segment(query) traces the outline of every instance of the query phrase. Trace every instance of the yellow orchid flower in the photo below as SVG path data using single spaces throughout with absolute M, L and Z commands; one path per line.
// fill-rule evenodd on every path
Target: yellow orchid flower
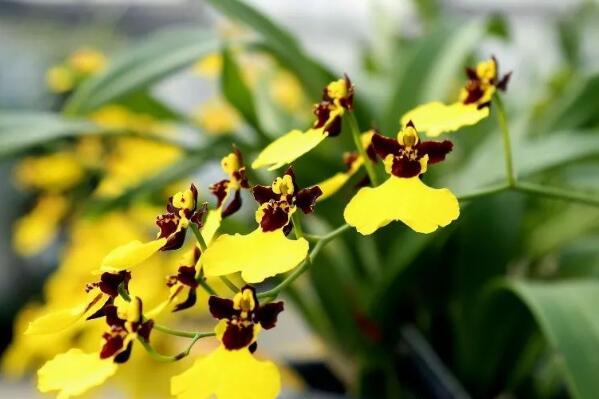
M 89 319 L 98 317 L 102 315 L 102 311 L 109 302 L 118 296 L 118 288 L 121 283 L 127 286 L 131 276 L 128 272 L 121 272 L 117 273 L 103 273 L 98 282 L 88 284 L 85 288 L 86 294 L 85 301 L 70 308 L 62 309 L 48 313 L 30 322 L 24 334 L 54 334 L 64 330 L 72 326 L 85 316 Z
M 193 113 L 192 118 L 207 134 L 216 135 L 221 135 L 234 133 L 239 127 L 241 123 L 241 119 L 236 109 L 223 100 L 219 99 L 214 99 L 206 102 L 199 106 Z
M 131 241 L 114 249 L 105 256 L 101 263 L 100 272 L 116 272 L 132 268 L 145 261 L 158 251 L 178 250 L 184 243 L 187 229 L 190 223 L 194 223 L 201 227 L 207 208 L 206 203 L 197 211 L 197 188 L 192 184 L 188 190 L 177 193 L 169 199 L 166 209 L 167 213 L 159 216 L 156 221 L 160 231 L 156 239 L 145 243 L 138 240 Z
M 345 78 L 332 82 L 325 88 L 321 102 L 314 106 L 314 112 L 317 118 L 313 126 L 305 132 L 295 129 L 280 137 L 265 147 L 252 164 L 253 169 L 268 167 L 268 170 L 274 170 L 291 163 L 320 144 L 325 138 L 337 136 L 341 131 L 341 118 L 346 110 L 351 110 L 353 105 L 354 87 L 346 75 Z
M 370 234 L 393 221 L 401 221 L 417 232 L 430 233 L 436 230 L 439 226 L 444 227 L 459 217 L 459 206 L 456 197 L 447 189 L 438 189 L 430 188 L 422 182 L 419 176 L 427 170 L 428 165 L 442 161 L 453 146 L 450 141 L 437 142 L 429 141 L 421 142 L 413 123 L 409 124 L 398 133 L 397 141 L 375 133 L 372 138 L 372 143 L 377 155 L 383 159 L 386 171 L 391 175 L 384 183 L 376 187 L 364 187 L 353 197 L 344 210 L 344 217 L 347 223 L 364 235 Z
M 469 79 L 466 85 L 461 91 L 457 102 L 450 104 L 446 104 L 439 102 L 433 102 L 421 105 L 406 113 L 401 119 L 401 123 L 404 125 L 411 121 L 423 132 L 430 137 L 436 137 L 445 132 L 453 132 L 464 126 L 474 125 L 489 115 L 489 107 L 493 96 L 497 89 L 506 90 L 511 72 L 499 78 L 497 62 L 494 57 L 478 64 L 475 69 L 467 68 L 466 73 Z
M 206 356 L 198 359 L 191 368 L 171 379 L 171 394 L 178 399 L 205 399 L 215 397 L 222 399 L 265 399 L 276 398 L 280 390 L 280 374 L 275 364 L 268 361 L 259 361 L 252 354 L 257 348 L 256 339 L 260 328 L 269 329 L 275 326 L 278 315 L 283 309 L 283 303 L 279 302 L 260 305 L 253 287 L 246 286 L 232 299 L 228 299 L 211 296 L 209 300 L 210 311 L 214 317 L 221 320 L 215 329 L 217 337 L 221 343 L 219 347 Z
M 256 219 L 259 225 L 257 229 L 246 235 L 237 234 L 233 235 L 224 234 L 213 241 L 201 258 L 201 262 L 206 276 L 219 276 L 241 271 L 242 278 L 247 282 L 255 283 L 262 281 L 266 278 L 290 270 L 299 264 L 307 255 L 309 247 L 308 242 L 302 238 L 295 240 L 288 239 L 286 235 L 292 227 L 291 216 L 299 207 L 306 214 L 312 212 L 316 200 L 322 193 L 319 187 L 315 186 L 299 190 L 295 182 L 295 177 L 291 168 L 282 176 L 276 179 L 271 186 L 253 186 L 252 194 L 260 206 L 256 214 Z

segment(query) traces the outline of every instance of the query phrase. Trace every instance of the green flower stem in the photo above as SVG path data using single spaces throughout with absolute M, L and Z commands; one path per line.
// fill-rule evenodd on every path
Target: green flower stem
M 199 276 L 201 277 L 196 278 L 196 280 L 201 287 L 210 295 L 212 295 L 216 296 L 217 294 L 215 290 L 208 284 L 203 276 Z
M 301 218 L 297 210 L 291 215 L 291 219 L 293 224 L 294 232 L 296 239 L 299 239 L 304 237 L 303 228 L 302 230 L 301 222 Z
M 176 355 L 170 356 L 161 354 L 156 351 L 147 341 L 140 337 L 138 337 L 138 340 L 142 345 L 148 354 L 155 360 L 163 363 L 174 362 L 182 359 L 188 356 L 195 343 L 201 338 L 215 336 L 215 332 L 209 333 L 194 333 L 192 337 L 193 339 L 186 349 L 182 352 Z
M 154 324 L 154 329 L 163 333 L 175 336 L 183 337 L 188 338 L 194 338 L 199 334 L 210 334 L 208 333 L 201 333 L 189 331 L 180 330 L 174 329 L 158 324 Z
M 279 294 L 283 290 L 292 283 L 308 269 L 323 247 L 329 242 L 350 228 L 350 225 L 345 224 L 325 235 L 320 237 L 314 247 L 305 260 L 300 263 L 291 274 L 290 274 L 279 284 L 270 290 L 259 293 L 257 295 L 259 299 L 264 299 L 268 301 L 274 300 Z
M 195 223 L 190 223 L 189 225 L 195 236 L 201 249 L 202 253 L 207 249 L 207 245 L 198 227 Z
M 468 201 L 476 199 L 501 192 L 505 191 L 510 189 L 510 187 L 507 183 L 503 183 L 495 186 L 490 186 L 490 187 L 474 191 L 473 192 L 457 196 L 459 201 Z
M 502 135 L 504 151 L 504 156 L 506 172 L 506 179 L 509 187 L 515 187 L 516 183 L 516 176 L 514 171 L 512 155 L 511 143 L 505 108 L 499 94 L 496 94 L 494 98 L 496 107 L 498 123 L 500 127 Z
M 220 276 L 221 281 L 234 293 L 236 293 L 240 291 L 240 289 L 231 281 L 225 276 Z
M 355 115 L 351 112 L 346 112 L 345 115 L 347 115 L 346 120 L 348 121 L 352 134 L 356 148 L 361 157 L 363 158 L 365 167 L 368 175 L 373 186 L 378 186 L 379 182 L 377 174 L 372 161 L 368 156 L 362 144 L 361 137 L 361 133 Z
M 164 333 L 176 336 L 190 338 L 194 338 L 199 335 L 200 338 L 208 336 L 214 335 L 214 333 L 202 333 L 186 331 L 174 329 L 155 323 L 153 329 L 160 331 Z M 117 289 L 120 295 L 126 302 L 130 302 L 131 298 L 129 294 L 125 288 L 122 282 Z M 147 319 L 142 316 L 142 319 Z
M 558 188 L 547 187 L 533 183 L 521 182 L 517 182 L 513 189 L 520 192 L 552 198 L 564 200 L 599 207 L 599 196 L 590 196 Z

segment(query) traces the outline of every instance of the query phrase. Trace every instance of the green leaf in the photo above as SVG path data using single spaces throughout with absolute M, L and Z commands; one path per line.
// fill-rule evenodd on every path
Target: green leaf
M 453 86 L 455 77 L 474 48 L 486 32 L 484 24 L 479 20 L 453 27 L 442 26 L 419 41 L 414 49 L 406 54 L 400 54 L 399 71 L 394 74 L 395 78 L 391 83 L 390 101 L 385 108 L 382 118 L 382 131 L 393 131 L 397 130 L 401 116 L 410 109 L 426 101 L 437 100 L 442 102 L 448 94 L 449 89 Z M 458 93 L 454 93 L 456 99 Z
M 229 51 L 225 49 L 223 52 L 223 65 L 221 77 L 221 89 L 226 100 L 238 110 L 244 118 L 257 132 L 261 133 L 262 131 L 258 118 L 254 101 L 253 95 L 244 80 L 238 65 Z
M 163 120 L 184 121 L 185 117 L 176 111 L 172 109 L 164 103 L 156 98 L 146 90 L 141 90 L 143 91 L 134 92 L 119 100 L 117 103 L 126 107 L 128 110 L 145 115 L 149 115 L 158 120 Z
M 54 140 L 62 138 L 93 134 L 98 134 L 104 130 L 93 123 L 83 120 L 67 119 L 55 114 L 43 112 L 0 112 L 0 158 L 4 158 L 10 155 L 24 151 L 34 146 L 39 145 Z
M 596 308 L 599 301 L 599 282 L 591 280 L 574 280 L 565 282 L 549 283 L 518 281 L 509 283 L 508 288 L 528 307 L 549 345 L 560 354 L 562 370 L 572 397 L 580 399 L 591 399 L 596 398 L 599 387 L 599 379 L 596 374 L 599 367 L 599 358 L 596 351 L 599 346 L 599 313 Z
M 90 112 L 102 105 L 120 98 L 132 92 L 148 87 L 169 75 L 193 63 L 203 56 L 220 50 L 221 44 L 215 33 L 201 29 L 192 29 L 188 28 L 160 32 L 135 48 L 129 49 L 124 53 L 114 58 L 107 69 L 85 81 L 75 92 L 65 106 L 65 112 L 72 115 Z

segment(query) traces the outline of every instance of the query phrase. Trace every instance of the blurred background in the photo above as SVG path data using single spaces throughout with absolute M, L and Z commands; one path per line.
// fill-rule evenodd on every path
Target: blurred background
M 353 245 L 354 237 L 324 256 L 323 267 L 335 263 L 336 274 L 307 278 L 314 307 L 325 309 L 310 313 L 296 297 L 282 318 L 278 334 L 262 335 L 264 352 L 290 369 L 285 381 L 285 397 L 397 397 L 572 397 L 591 398 L 599 371 L 599 311 L 599 289 L 594 285 L 599 274 L 599 211 L 594 207 L 526 198 L 514 192 L 469 204 L 457 226 L 437 235 L 434 243 L 414 237 L 399 227 L 388 229 L 382 238 Z M 506 99 L 515 139 L 516 166 L 523 176 L 599 196 L 599 46 L 599 13 L 595 2 L 535 0 L 521 1 L 465 0 L 378 1 L 248 0 L 244 1 L 298 38 L 303 51 L 338 76 L 348 72 L 369 112 L 360 118 L 364 129 L 377 125 L 393 136 L 401 113 L 438 92 L 440 100 L 451 99 L 464 78 L 462 67 L 495 54 L 502 72 L 514 71 Z M 1 0 L 0 5 L 0 110 L 6 115 L 18 111 L 59 111 L 66 97 L 48 86 L 48 70 L 81 48 L 96 49 L 109 61 L 151 39 L 157 31 L 182 27 L 204 28 L 226 37 L 255 37 L 251 24 L 231 20 L 217 8 L 200 0 L 79 1 Z M 6 351 L 0 382 L 0 397 L 39 398 L 32 380 L 43 356 L 39 352 L 20 364 L 9 351 L 18 312 L 29 303 L 43 299 L 43 286 L 56 269 L 71 235 L 64 227 L 41 251 L 15 251 L 15 224 L 36 206 L 38 188 L 25 186 L 17 171 L 25 155 L 49 151 L 25 146 L 12 151 L 8 140 L 0 163 L 0 272 L 0 352 Z M 488 136 L 497 136 L 494 117 L 456 137 L 459 149 L 445 176 L 434 176 L 462 195 L 501 179 L 501 146 Z M 175 115 L 203 130 L 244 117 L 227 114 L 223 123 L 204 117 L 221 87 L 191 64 L 164 77 L 144 91 Z M 282 98 L 286 121 L 261 114 L 268 137 L 310 120 L 309 110 L 320 94 L 300 79 L 280 84 L 285 94 L 296 89 L 304 100 Z M 353 331 L 367 331 L 372 321 L 374 330 L 393 331 L 381 338 L 398 357 L 389 363 L 367 358 L 372 344 L 351 336 Z M 194 164 L 187 175 L 204 186 L 220 178 L 219 159 L 227 152 L 218 147 L 202 166 Z M 322 303 L 351 301 L 345 297 L 362 294 L 368 298 L 363 322 L 355 309 L 347 321 L 340 310 Z M 314 165 L 306 182 L 316 183 L 340 168 L 333 150 L 325 150 L 316 155 L 331 172 L 323 173 Z M 515 277 L 521 284 L 494 296 L 480 317 L 479 295 L 494 285 L 509 285 Z M 323 203 L 322 211 L 335 216 L 312 222 L 316 229 L 337 224 L 344 197 L 339 202 Z M 263 68 L 272 72 L 269 62 L 251 54 L 239 62 L 243 71 Z M 251 126 L 232 127 L 240 141 L 256 144 Z M 184 127 L 178 140 L 200 146 L 207 141 Z M 246 208 L 232 223 L 246 224 L 253 211 Z M 543 312 L 566 302 L 562 313 L 551 316 Z M 555 325 L 575 323 L 575 331 L 555 331 Z M 111 397 L 130 397 L 117 388 L 110 388 Z M 550 284 L 546 286 L 526 286 L 530 281 Z M 322 292 L 328 287 L 338 298 Z M 573 307 L 581 314 L 568 315 Z M 398 328 L 384 325 L 395 321 Z

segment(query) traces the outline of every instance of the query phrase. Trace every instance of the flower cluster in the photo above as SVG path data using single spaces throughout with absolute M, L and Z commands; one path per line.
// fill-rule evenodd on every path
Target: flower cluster
M 353 131 L 356 148 L 342 156 L 347 169 L 319 183 L 301 187 L 292 163 L 328 138 L 342 134 L 344 118 L 354 110 L 355 87 L 347 76 L 326 85 L 320 102 L 312 108 L 316 119 L 306 131 L 293 130 L 268 145 L 251 164 L 253 169 L 267 167 L 271 170 L 288 167 L 268 185 L 255 184 L 246 169 L 241 151 L 236 147 L 220 161 L 225 177 L 206 188 L 216 199 L 212 205 L 199 201 L 200 191 L 194 184 L 168 198 L 165 211 L 154 220 L 159 229 L 154 240 L 146 241 L 134 239 L 109 251 L 96 268 L 99 279 L 85 285 L 83 300 L 75 306 L 53 310 L 31 322 L 26 334 L 44 334 L 62 332 L 80 321 L 103 318 L 108 326 L 102 333 L 103 344 L 94 354 L 72 349 L 47 362 L 38 372 L 40 391 L 59 391 L 59 396 L 67 397 L 81 394 L 112 376 L 120 364 L 129 361 L 135 341 L 152 355 L 162 360 L 177 361 L 190 354 L 191 346 L 200 338 L 216 336 L 216 347 L 212 352 L 198 358 L 191 367 L 171 379 L 171 394 L 178 398 L 276 398 L 280 389 L 280 375 L 273 362 L 257 360 L 255 356 L 260 331 L 273 329 L 285 305 L 274 300 L 282 289 L 293 282 L 312 262 L 311 240 L 322 247 L 326 239 L 304 236 L 301 217 L 314 213 L 318 202 L 333 195 L 365 166 L 371 166 L 368 179 L 361 179 L 342 213 L 347 226 L 367 236 L 395 221 L 400 221 L 415 232 L 427 234 L 450 224 L 460 216 L 458 200 L 448 188 L 431 188 L 422 178 L 430 167 L 444 161 L 455 145 L 449 140 L 433 141 L 421 140 L 419 131 L 431 136 L 472 124 L 486 116 L 496 90 L 505 90 L 510 75 L 498 78 L 496 59 L 492 59 L 467 70 L 469 80 L 455 105 L 432 103 L 419 107 L 403 116 L 401 125 L 395 137 L 386 136 L 375 130 L 365 132 Z M 149 303 L 134 284 L 147 273 L 141 265 L 160 255 L 180 250 L 184 253 L 173 271 L 167 274 L 163 299 L 146 311 L 142 303 Z M 160 315 L 194 309 L 198 303 L 204 303 L 215 321 L 214 333 L 177 332 L 158 323 Z M 243 200 L 244 190 L 255 199 L 255 229 L 248 233 L 220 233 L 222 221 L 250 204 Z M 154 329 L 194 339 L 187 350 L 170 357 L 156 353 L 150 338 Z M 262 294 L 252 285 L 292 270 L 278 285 Z M 232 298 L 221 297 L 213 287 L 216 277 L 234 292 Z M 192 230 L 195 240 L 189 244 L 187 230 Z M 381 185 L 376 184 L 379 174 L 387 176 Z M 62 370 L 72 370 L 65 376 Z M 202 298 L 202 289 L 208 294 Z

